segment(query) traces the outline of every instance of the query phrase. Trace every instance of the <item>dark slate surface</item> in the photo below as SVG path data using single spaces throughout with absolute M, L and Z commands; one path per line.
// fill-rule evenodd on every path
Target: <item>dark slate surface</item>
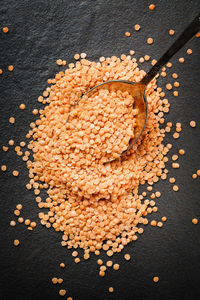
M 116 272 L 108 271 L 105 278 L 99 278 L 95 257 L 77 265 L 73 263 L 70 252 L 60 246 L 60 235 L 53 230 L 48 230 L 39 226 L 32 232 L 27 231 L 24 225 L 17 225 L 14 229 L 8 225 L 13 216 L 13 211 L 17 203 L 23 203 L 23 217 L 37 221 L 38 209 L 32 193 L 27 191 L 25 187 L 28 172 L 20 158 L 11 149 L 6 153 L 0 150 L 0 163 L 8 166 L 7 173 L 0 173 L 0 220 L 1 224 L 0 247 L 0 300 L 41 300 L 45 299 L 54 300 L 61 298 L 58 294 L 58 286 L 51 285 L 51 278 L 55 276 L 64 278 L 63 287 L 67 289 L 67 295 L 76 300 L 92 299 L 157 300 L 200 299 L 200 263 L 199 258 L 200 250 L 200 225 L 194 226 L 190 220 L 195 216 L 200 217 L 199 178 L 193 181 L 191 176 L 200 165 L 199 160 L 200 149 L 199 136 L 200 131 L 199 114 L 200 110 L 199 91 L 199 39 L 193 38 L 172 60 L 173 68 L 168 70 L 166 79 L 159 78 L 158 83 L 163 89 L 166 83 L 173 81 L 170 75 L 175 71 L 179 74 L 179 97 L 173 97 L 169 91 L 165 92 L 171 103 L 171 110 L 166 119 L 174 122 L 178 121 L 182 123 L 183 129 L 180 139 L 173 141 L 171 134 L 166 136 L 166 142 L 173 142 L 172 155 L 180 148 L 186 149 L 186 155 L 179 159 L 181 166 L 178 171 L 170 168 L 171 158 L 168 164 L 171 176 L 176 177 L 180 191 L 176 194 L 167 180 L 156 183 L 156 188 L 162 192 L 162 196 L 157 202 L 159 212 L 150 218 L 158 218 L 165 215 L 169 218 L 163 229 L 146 227 L 144 234 L 133 244 L 127 246 L 123 253 L 129 253 L 133 256 L 130 262 L 124 262 L 122 254 L 113 257 L 113 261 L 120 262 L 120 270 Z M 30 122 L 34 119 L 31 110 L 39 106 L 36 100 L 46 86 L 46 80 L 54 75 L 59 69 L 55 62 L 59 57 L 71 62 L 75 53 L 86 52 L 89 59 L 94 60 L 101 56 L 120 55 L 134 49 L 138 58 L 146 53 L 157 59 L 176 37 L 200 11 L 200 0 L 155 0 L 156 9 L 152 12 L 147 9 L 151 1 L 133 0 L 94 0 L 76 1 L 10 0 L 1 2 L 0 11 L 1 26 L 8 26 L 11 31 L 7 35 L 0 33 L 0 67 L 4 72 L 0 79 L 0 109 L 1 113 L 0 130 L 1 145 L 6 145 L 10 138 L 14 138 L 16 144 L 24 138 Z M 198 126 L 194 129 L 188 126 L 190 120 L 196 120 Z M 142 29 L 136 34 L 132 28 L 138 22 Z M 21 102 L 27 105 L 26 111 L 19 111 L 18 106 Z M 147 37 L 153 37 L 155 42 L 150 46 L 146 44 Z M 8 121 L 10 116 L 16 117 L 16 125 L 11 125 Z M 160 276 L 160 282 L 156 284 L 152 282 L 152 277 L 156 275 Z M 18 179 L 11 176 L 14 169 L 20 170 Z M 17 249 L 13 245 L 13 241 L 17 237 L 21 243 Z M 14 64 L 15 70 L 11 73 L 6 70 L 9 64 Z M 176 35 L 171 37 L 167 34 L 170 28 L 175 29 Z M 190 57 L 185 53 L 188 47 L 193 49 L 193 53 Z M 116 291 L 112 294 L 108 293 L 108 286 L 113 286 Z M 125 30 L 133 33 L 130 39 L 124 36 Z M 177 58 L 185 56 L 185 64 L 180 64 Z M 62 261 L 66 263 L 66 270 L 60 269 L 59 265 Z M 141 67 L 148 71 L 151 63 L 145 63 Z

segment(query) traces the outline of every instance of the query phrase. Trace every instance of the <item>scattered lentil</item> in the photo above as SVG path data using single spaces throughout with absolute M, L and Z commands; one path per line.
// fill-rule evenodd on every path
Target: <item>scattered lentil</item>
M 63 60 L 59 59 L 56 61 L 57 65 L 61 66 L 62 65 L 62 61 Z
M 19 175 L 19 171 L 15 170 L 12 172 L 13 176 L 17 177 Z
M 106 264 L 107 267 L 112 267 L 113 263 L 112 261 L 107 261 Z M 102 263 L 103 263 L 103 262 L 102 261 Z
M 154 40 L 153 42 L 153 38 L 149 38 L 148 37 L 147 42 L 149 45 L 153 44 Z
M 149 10 L 153 11 L 155 8 L 155 4 L 150 4 L 149 6 Z
M 170 184 L 171 183 L 175 183 L 175 181 L 176 181 L 174 177 L 170 178 L 169 179 Z
M 99 271 L 99 275 L 102 277 L 106 276 L 105 275 L 105 272 L 103 271 Z
M 178 139 L 180 136 L 178 132 L 175 132 L 173 135 L 174 140 L 175 139 Z
M 124 256 L 125 260 L 129 261 L 131 257 L 130 254 L 125 254 Z
M 158 221 L 152 220 L 150 224 L 152 224 L 150 225 L 155 227 L 157 224 L 157 222 Z
M 195 126 L 196 128 L 196 122 L 194 121 L 190 121 L 190 126 L 194 128 Z
M 166 75 L 166 72 L 161 72 L 161 76 L 164 77 L 166 77 L 167 73 Z
M 172 86 L 169 82 L 166 86 L 167 89 L 170 90 L 172 89 Z
M 22 204 L 17 204 L 16 207 L 19 211 L 20 210 L 22 209 Z
M 173 156 L 172 154 L 172 160 L 175 161 L 178 159 L 178 155 L 174 154 Z
M 102 265 L 103 263 L 104 262 L 100 259 L 98 259 L 97 262 L 98 265 Z
M 58 279 L 55 277 L 52 278 L 52 283 L 55 284 L 57 284 L 58 283 Z
M 9 32 L 9 28 L 7 27 L 3 27 L 2 30 L 4 34 L 5 32 L 5 34 Z
M 13 220 L 10 221 L 10 226 L 13 226 L 11 227 L 16 226 L 16 222 Z
M 85 59 L 87 55 L 86 53 L 81 53 L 80 56 L 82 59 Z
M 192 54 L 192 49 L 187 49 L 187 54 L 190 55 Z
M 174 184 L 173 189 L 176 193 L 179 189 L 180 188 L 176 185 L 175 186 Z
M 36 222 L 31 222 L 30 225 L 33 229 L 34 228 L 37 226 Z
M 74 57 L 75 60 L 79 60 L 80 56 L 79 54 L 75 54 Z
M 77 251 L 73 251 L 72 254 L 73 257 L 77 257 L 78 256 L 78 252 Z
M 193 218 L 192 221 L 192 223 L 196 225 L 197 223 L 198 225 L 198 219 L 197 218 Z
M 14 241 L 14 246 L 18 246 L 20 243 L 20 241 L 16 239 Z
M 159 277 L 155 276 L 154 278 L 153 276 L 153 280 L 156 284 L 159 280 Z
M 9 71 L 13 71 L 14 70 L 14 66 L 13 65 L 9 65 L 8 68 Z
M 162 222 L 158 222 L 157 225 L 159 227 L 163 227 L 163 223 Z
M 169 62 L 165 65 L 169 68 L 173 67 L 172 66 L 172 63 L 170 62 Z
M 18 220 L 19 223 L 23 223 L 24 221 L 25 220 L 21 217 L 19 217 Z
M 119 270 L 119 264 L 114 264 L 113 267 L 114 270 Z
M 74 259 L 75 263 L 79 263 L 80 262 L 80 258 L 77 257 Z
M 15 123 L 15 118 L 14 117 L 10 117 L 9 120 L 10 123 L 13 124 Z
M 125 32 L 125 36 L 128 37 L 130 37 L 131 33 L 130 35 L 130 32 Z
M 173 36 L 175 33 L 176 32 L 172 29 L 169 30 L 169 35 Z
M 2 146 L 2 150 L 5 152 L 7 152 L 9 148 L 5 146 Z
M 185 150 L 184 149 L 180 149 L 179 152 L 180 155 L 184 155 L 185 154 Z
M 175 81 L 177 82 L 174 82 L 174 87 L 179 87 L 180 86 L 179 82 Z
M 172 163 L 172 168 L 177 169 L 180 167 L 179 163 Z
M 177 73 L 173 73 L 172 76 L 174 79 L 177 79 L 178 77 Z
M 60 289 L 59 292 L 60 297 L 61 296 L 65 296 L 66 294 L 66 290 L 64 289 Z
M 8 144 L 11 146 L 15 145 L 14 144 L 14 141 L 13 140 L 9 140 Z
M 184 58 L 182 56 L 180 59 L 179 57 L 179 62 L 182 63 L 184 62 Z
M 1 168 L 1 169 L 4 173 L 7 169 L 7 166 L 6 165 L 2 165 Z
M 23 103 L 19 105 L 19 108 L 22 110 L 24 110 L 26 107 L 27 106 Z
M 26 219 L 24 222 L 25 225 L 29 226 L 31 222 L 29 219 Z
M 141 27 L 140 26 L 139 24 L 136 24 L 134 27 L 135 30 L 138 31 L 139 31 Z

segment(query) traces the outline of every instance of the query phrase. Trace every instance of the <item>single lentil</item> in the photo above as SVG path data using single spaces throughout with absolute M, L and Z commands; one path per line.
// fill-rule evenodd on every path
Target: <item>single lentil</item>
M 194 121 L 190 121 L 190 126 L 194 128 L 195 126 L 196 128 L 196 122 Z
M 13 65 L 9 65 L 8 68 L 9 71 L 13 71 L 14 70 L 14 66 Z
M 153 42 L 153 38 L 149 38 L 148 37 L 147 42 L 149 45 L 153 44 L 154 40 Z
M 139 24 L 136 24 L 134 27 L 135 30 L 138 31 L 139 31 L 141 27 L 140 26 Z
M 149 6 L 149 10 L 153 11 L 155 8 L 155 4 L 150 4 Z
M 21 242 L 17 239 L 15 239 L 14 242 L 14 246 L 18 246 L 20 243 Z
M 154 278 L 153 276 L 153 280 L 156 284 L 159 280 L 159 277 L 155 276 Z
M 60 289 L 59 292 L 60 297 L 61 296 L 65 296 L 66 294 L 66 290 L 64 289 Z
M 198 219 L 197 218 L 193 218 L 192 221 L 192 223 L 196 225 L 197 223 L 198 225 Z
M 130 37 L 131 33 L 130 35 L 130 32 L 125 32 L 125 36 L 128 37 Z
M 172 29 L 169 30 L 169 35 L 173 36 L 175 33 L 176 32 Z

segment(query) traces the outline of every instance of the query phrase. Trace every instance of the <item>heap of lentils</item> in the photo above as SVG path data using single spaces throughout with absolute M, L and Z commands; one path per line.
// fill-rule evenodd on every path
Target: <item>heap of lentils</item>
M 28 189 L 33 188 L 39 208 L 49 208 L 49 213 L 39 212 L 40 223 L 48 228 L 52 226 L 55 230 L 63 232 L 61 245 L 70 248 L 84 248 L 85 258 L 89 258 L 89 252 L 99 253 L 102 248 L 110 256 L 115 252 L 121 252 L 125 245 L 137 239 L 137 234 L 143 234 L 143 228 L 139 225 L 148 223 L 147 214 L 152 212 L 151 201 L 138 194 L 138 188 L 140 184 L 148 183 L 151 191 L 151 186 L 161 178 L 166 178 L 165 164 L 168 160 L 166 156 L 171 146 L 162 144 L 165 134 L 165 129 L 160 129 L 159 124 L 164 122 L 164 113 L 169 111 L 169 104 L 167 99 L 160 99 L 161 89 L 157 90 L 156 79 L 153 79 L 146 89 L 146 96 L 149 110 L 147 125 L 141 137 L 133 147 L 125 156 L 119 157 L 120 153 L 127 148 L 129 139 L 134 137 L 135 121 L 138 111 L 131 108 L 135 100 L 127 93 L 112 89 L 108 91 L 101 89 L 91 97 L 87 97 L 76 106 L 82 94 L 86 93 L 89 89 L 105 81 L 121 79 L 138 82 L 144 77 L 145 72 L 139 69 L 135 58 L 122 54 L 121 59 L 114 56 L 106 58 L 101 57 L 99 62 L 90 61 L 84 58 L 74 64 L 69 64 L 69 68 L 56 74 L 55 78 L 47 80 L 50 86 L 43 92 L 43 96 L 39 96 L 38 101 L 47 104 L 44 109 L 39 111 L 40 116 L 35 122 L 30 124 L 31 128 L 26 137 L 30 139 L 28 147 L 33 153 L 33 161 L 28 154 L 23 157 L 29 170 L 30 182 L 26 184 Z M 47 189 L 48 198 L 42 199 L 39 195 L 41 189 Z M 103 164 L 109 157 L 115 155 L 118 159 L 109 163 Z

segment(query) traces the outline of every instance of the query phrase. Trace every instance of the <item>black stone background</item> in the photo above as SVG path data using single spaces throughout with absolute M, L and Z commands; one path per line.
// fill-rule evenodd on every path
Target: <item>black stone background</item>
M 191 221 L 193 217 L 200 217 L 200 179 L 193 180 L 191 176 L 200 166 L 199 158 L 200 150 L 199 135 L 200 131 L 199 114 L 200 110 L 199 87 L 199 39 L 194 37 L 172 60 L 173 67 L 167 70 L 167 78 L 158 78 L 158 85 L 165 89 L 165 84 L 174 81 L 170 75 L 174 72 L 178 72 L 180 85 L 178 97 L 173 97 L 171 92 L 165 91 L 171 105 L 170 113 L 166 117 L 166 121 L 181 122 L 183 129 L 179 140 L 173 140 L 172 133 L 166 135 L 165 143 L 172 142 L 173 146 L 167 166 L 171 176 L 175 176 L 180 190 L 176 194 L 172 189 L 172 185 L 167 181 L 159 181 L 155 186 L 155 190 L 161 190 L 162 196 L 156 201 L 160 212 L 148 218 L 157 220 L 165 214 L 168 220 L 162 229 L 146 226 L 144 233 L 135 243 L 129 244 L 121 254 L 112 256 L 113 262 L 120 262 L 120 270 L 116 272 L 109 270 L 104 278 L 99 277 L 95 256 L 86 262 L 82 261 L 77 265 L 73 264 L 70 250 L 60 247 L 61 234 L 38 225 L 33 232 L 28 231 L 24 224 L 11 228 L 8 223 L 13 219 L 13 211 L 17 203 L 23 203 L 22 217 L 38 221 L 37 215 L 39 211 L 32 192 L 26 190 L 25 186 L 28 178 L 28 172 L 23 161 L 11 149 L 6 153 L 0 149 L 0 163 L 8 165 L 8 171 L 0 173 L 0 288 L 0 300 L 54 300 L 62 298 L 58 295 L 59 286 L 52 286 L 51 277 L 64 277 L 63 287 L 68 291 L 66 296 L 71 296 L 76 300 L 92 299 L 158 300 L 200 299 L 200 224 L 195 226 Z M 154 11 L 149 11 L 148 6 L 152 1 L 132 0 L 87 0 L 83 1 L 33 0 L 8 0 L 0 2 L 0 25 L 9 27 L 10 31 L 7 35 L 0 32 L 0 67 L 4 72 L 0 77 L 0 109 L 1 113 L 0 130 L 0 145 L 6 145 L 9 139 L 13 138 L 17 144 L 24 139 L 30 122 L 36 119 L 31 113 L 34 108 L 42 107 L 37 102 L 37 98 L 47 86 L 46 80 L 53 77 L 61 68 L 56 65 L 57 58 L 66 59 L 68 63 L 74 61 L 72 56 L 76 53 L 86 52 L 88 59 L 96 60 L 101 56 L 119 56 L 123 53 L 128 54 L 130 49 L 135 49 L 137 58 L 147 54 L 156 59 L 169 47 L 178 35 L 200 11 L 200 0 L 155 0 L 156 7 Z M 180 170 L 171 169 L 171 155 L 181 148 L 185 148 L 186 155 L 179 158 Z M 131 259 L 128 263 L 122 258 L 125 253 L 131 253 Z M 140 66 L 146 71 L 150 69 L 150 62 L 146 62 Z M 197 127 L 192 129 L 189 125 L 190 120 L 197 120 Z M 154 45 L 147 45 L 146 40 L 149 36 L 154 39 Z M 16 123 L 12 126 L 8 121 L 10 116 L 16 117 Z M 17 249 L 13 245 L 13 239 L 20 239 L 20 245 Z M 8 72 L 6 67 L 12 63 L 15 67 L 14 72 Z M 15 168 L 21 172 L 16 179 L 11 173 Z M 159 283 L 155 284 L 151 278 L 157 274 L 160 278 Z M 20 103 L 25 103 L 27 107 L 23 112 L 18 107 Z M 139 32 L 133 31 L 136 23 L 142 25 Z M 173 37 L 168 35 L 170 27 L 177 32 Z M 113 294 L 108 293 L 108 286 L 113 286 L 115 290 Z M 132 33 L 130 39 L 124 36 L 125 30 Z M 190 56 L 185 53 L 188 47 L 194 51 Z M 178 63 L 178 58 L 184 56 L 185 64 Z M 64 270 L 59 267 L 61 261 L 67 265 Z

